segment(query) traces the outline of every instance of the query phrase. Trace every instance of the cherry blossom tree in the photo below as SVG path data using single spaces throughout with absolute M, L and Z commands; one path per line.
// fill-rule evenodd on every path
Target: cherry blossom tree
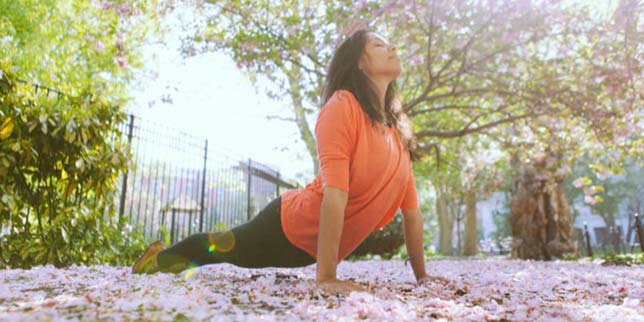
M 459 202 L 467 194 L 471 210 L 475 197 L 487 184 L 464 185 L 464 177 L 478 178 L 479 172 L 448 171 L 440 166 L 437 174 L 430 170 L 438 160 L 436 151 L 453 165 L 467 162 L 458 150 L 495 144 L 506 154 L 505 167 L 524 173 L 523 167 L 533 167 L 537 172 L 534 177 L 544 188 L 534 191 L 531 200 L 542 200 L 548 188 L 558 191 L 547 195 L 560 201 L 559 208 L 565 205 L 560 185 L 568 176 L 571 161 L 585 151 L 591 151 L 598 161 L 592 167 L 603 173 L 617 173 L 625 156 L 641 156 L 644 149 L 642 135 L 642 36 L 641 1 L 623 0 L 615 7 L 601 8 L 613 14 L 603 15 L 587 3 L 565 2 L 553 0 L 503 0 L 473 1 L 469 0 L 331 1 L 320 3 L 311 1 L 281 2 L 218 1 L 194 2 L 202 7 L 206 20 L 205 26 L 186 42 L 183 50 L 189 54 L 210 50 L 223 50 L 255 78 L 264 77 L 273 85 L 268 91 L 273 97 L 289 97 L 294 116 L 285 119 L 296 123 L 312 157 L 314 169 L 318 168 L 315 147 L 309 124 L 319 105 L 318 99 L 326 65 L 335 46 L 352 31 L 367 27 L 382 34 L 397 45 L 403 62 L 404 73 L 399 81 L 405 111 L 412 119 L 420 153 L 428 157 L 414 167 L 425 169 L 417 179 L 433 184 L 436 192 L 436 207 L 441 230 L 442 249 L 447 248 Z M 513 186 L 533 184 L 515 173 Z M 562 221 L 561 231 L 570 231 L 570 219 Z M 597 202 L 599 190 L 588 198 L 589 202 Z M 607 147 L 615 149 L 614 155 L 601 154 Z M 468 137 L 475 137 L 468 145 L 458 140 Z M 535 168 L 535 162 L 555 160 Z M 548 218 L 559 218 L 549 213 Z

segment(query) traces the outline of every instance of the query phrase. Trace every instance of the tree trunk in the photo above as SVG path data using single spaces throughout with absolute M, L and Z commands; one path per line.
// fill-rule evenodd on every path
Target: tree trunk
M 460 207 L 460 204 L 455 202 L 453 198 L 447 200 L 447 206 L 449 215 L 452 219 L 453 225 L 452 232 L 455 228 L 455 232 L 456 246 L 452 248 L 454 249 L 455 247 L 456 253 L 451 252 L 453 255 L 460 256 L 461 254 L 461 244 L 462 246 L 461 237 L 461 222 L 463 218 Z M 452 242 L 454 239 L 454 234 L 452 237 Z
M 441 254 L 451 256 L 452 254 L 452 238 L 454 217 L 449 213 L 448 208 L 447 194 L 437 189 L 437 200 L 436 205 L 437 213 L 439 224 L 439 250 Z
M 476 192 L 472 190 L 466 192 L 465 199 L 465 226 L 464 230 L 465 234 L 464 241 L 464 247 L 463 256 L 473 256 L 477 254 L 477 225 L 476 202 Z
M 510 212 L 510 222 L 512 241 L 512 257 L 524 259 L 549 260 L 562 257 L 565 253 L 577 252 L 574 242 L 573 233 L 573 228 L 569 211 L 569 206 L 563 191 L 561 182 L 555 182 L 553 178 L 547 179 L 537 176 L 537 170 L 532 166 L 518 163 L 518 158 L 512 158 L 513 169 L 519 169 L 517 174 L 512 177 Z
M 317 175 L 319 170 L 319 163 L 315 139 L 313 134 L 306 119 L 306 111 L 303 105 L 303 98 L 301 90 L 301 80 L 302 76 L 300 67 L 294 65 L 291 70 L 287 73 L 289 81 L 290 91 L 295 117 L 295 121 L 300 133 L 300 137 L 305 144 L 308 151 L 311 156 L 313 163 L 313 170 L 315 175 Z

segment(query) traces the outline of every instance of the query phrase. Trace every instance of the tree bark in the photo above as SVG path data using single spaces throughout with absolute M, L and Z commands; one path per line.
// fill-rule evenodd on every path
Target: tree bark
M 293 110 L 295 115 L 295 119 L 294 121 L 299 129 L 300 137 L 305 144 L 308 151 L 312 159 L 313 165 L 313 173 L 317 176 L 319 169 L 319 163 L 315 139 L 313 134 L 306 119 L 306 111 L 303 104 L 303 98 L 301 88 L 301 80 L 302 76 L 301 69 L 299 66 L 294 65 L 291 70 L 287 73 L 289 81 L 291 100 L 293 104 Z
M 569 206 L 564 193 L 561 182 L 557 182 L 553 179 L 546 179 L 537 176 L 537 169 L 529 165 L 519 163 L 516 156 L 512 161 L 514 169 L 519 169 L 512 179 L 510 211 L 510 222 L 512 241 L 512 257 L 521 259 L 550 260 L 554 258 L 560 258 L 567 253 L 578 253 L 574 244 L 572 220 L 569 211 Z
M 465 234 L 464 241 L 464 248 L 463 255 L 468 256 L 472 256 L 476 255 L 478 251 L 477 248 L 477 223 L 476 202 L 477 204 L 476 196 L 476 192 L 472 190 L 466 192 L 465 197 L 465 226 L 464 230 Z
M 439 224 L 439 250 L 441 254 L 451 256 L 452 254 L 452 238 L 454 218 L 448 211 L 448 202 L 447 198 L 446 193 L 439 188 L 437 191 L 437 200 L 436 205 L 437 213 Z

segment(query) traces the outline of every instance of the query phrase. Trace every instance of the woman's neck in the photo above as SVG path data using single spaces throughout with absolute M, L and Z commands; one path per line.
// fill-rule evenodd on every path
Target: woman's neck
M 374 85 L 376 94 L 378 98 L 379 105 L 378 108 L 384 116 L 385 108 L 385 101 L 387 88 L 389 85 L 390 81 L 386 79 L 374 79 L 372 81 Z

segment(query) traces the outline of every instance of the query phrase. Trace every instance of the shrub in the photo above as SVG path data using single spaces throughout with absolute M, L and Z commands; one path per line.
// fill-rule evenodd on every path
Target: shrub
M 401 215 L 396 215 L 389 224 L 382 229 L 372 233 L 349 255 L 348 259 L 355 259 L 368 254 L 375 255 L 379 255 L 386 259 L 390 259 L 393 255 L 397 253 L 400 247 L 404 245 L 404 230 Z
M 35 265 L 50 264 L 60 267 L 76 263 L 107 263 L 118 264 L 128 262 L 141 251 L 143 242 L 137 231 L 126 232 L 126 217 L 118 221 L 114 216 L 113 202 L 118 174 L 127 167 L 128 154 L 117 127 L 126 117 L 119 107 L 110 105 L 87 93 L 74 97 L 39 94 L 27 85 L 21 85 L 0 61 L 0 224 L 2 231 L 0 238 L 0 266 L 28 268 Z
M 628 266 L 639 265 L 644 265 L 644 254 L 617 254 L 612 252 L 606 254 L 601 257 L 604 260 L 602 264 L 603 266 L 614 265 Z

